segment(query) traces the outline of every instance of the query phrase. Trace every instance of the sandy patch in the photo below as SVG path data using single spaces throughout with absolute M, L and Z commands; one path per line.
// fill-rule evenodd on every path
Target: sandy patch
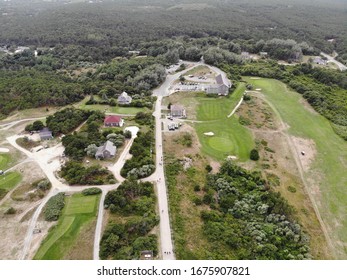
M 310 139 L 305 139 L 296 137 L 292 137 L 293 142 L 296 147 L 297 152 L 298 150 L 299 155 L 298 155 L 302 165 L 303 169 L 305 172 L 309 170 L 311 164 L 315 158 L 315 157 L 317 153 L 316 146 L 314 141 Z
M 318 115 L 318 114 L 314 109 L 304 98 L 300 98 L 299 102 L 304 106 L 304 108 L 313 114 Z
M 207 132 L 205 133 L 204 134 L 204 135 L 209 136 L 214 136 L 214 133 L 212 132 Z
M 0 153 L 8 153 L 9 151 L 9 149 L 5 148 L 0 148 Z

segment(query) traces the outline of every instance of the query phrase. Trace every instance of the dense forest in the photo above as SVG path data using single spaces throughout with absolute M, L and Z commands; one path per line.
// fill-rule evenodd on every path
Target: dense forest
M 201 38 L 209 36 L 214 36 L 229 40 L 242 40 L 257 41 L 261 39 L 268 40 L 273 38 L 292 39 L 299 41 L 306 41 L 310 44 L 329 53 L 336 48 L 342 59 L 347 59 L 347 32 L 344 24 L 346 4 L 341 1 L 321 1 L 317 2 L 289 0 L 285 1 L 271 0 L 252 1 L 230 0 L 202 0 L 198 1 L 188 0 L 175 1 L 171 0 L 166 1 L 152 0 L 142 1 L 136 0 L 130 1 L 116 0 L 99 3 L 72 3 L 68 4 L 33 1 L 29 4 L 18 1 L 4 2 L 0 4 L 4 15 L 0 17 L 0 44 L 12 46 L 21 45 L 54 47 L 60 44 L 66 46 L 70 45 L 83 46 L 85 57 L 91 56 L 99 59 L 123 55 L 129 50 L 140 49 L 143 42 L 182 36 Z M 335 39 L 328 43 L 327 39 Z

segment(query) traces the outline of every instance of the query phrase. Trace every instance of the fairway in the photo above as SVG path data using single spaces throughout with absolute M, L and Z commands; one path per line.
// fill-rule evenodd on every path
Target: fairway
M 202 152 L 214 159 L 221 161 L 226 159 L 229 156 L 236 156 L 241 161 L 248 161 L 250 151 L 254 146 L 253 137 L 247 128 L 238 123 L 238 119 L 234 116 L 230 118 L 227 117 L 239 102 L 245 90 L 245 83 L 240 83 L 235 91 L 229 97 L 213 98 L 197 98 L 199 103 L 197 109 L 197 120 L 202 122 L 194 124 L 202 147 Z M 215 136 L 207 136 L 203 134 L 207 132 L 213 132 Z
M 10 155 L 6 153 L 0 153 L 0 170 L 3 170 L 7 168 L 10 161 Z
M 69 200 L 69 202 L 66 206 L 65 215 L 86 214 L 93 213 L 96 204 L 97 198 L 97 196 L 75 196 L 74 198 Z
M 246 79 L 257 88 L 261 88 L 263 93 L 268 101 L 272 104 L 285 123 L 289 124 L 289 134 L 306 139 L 312 139 L 315 143 L 317 154 L 315 159 L 311 166 L 310 170 L 305 173 L 306 180 L 309 186 L 309 190 L 314 198 L 319 209 L 320 214 L 328 230 L 337 252 L 337 258 L 347 258 L 347 246 L 342 244 L 347 244 L 347 172 L 347 142 L 342 139 L 334 133 L 329 121 L 322 116 L 304 107 L 300 101 L 302 98 L 299 94 L 288 89 L 285 84 L 275 80 L 269 79 L 264 79 L 254 80 Z
M 57 225 L 49 233 L 41 245 L 34 258 L 35 259 L 57 260 L 66 258 L 66 256 L 70 254 L 77 242 L 82 232 L 84 232 L 86 227 L 96 219 L 96 216 L 100 195 L 84 196 L 81 194 L 76 194 L 65 198 L 65 207 Z M 91 255 L 92 253 L 93 243 L 90 239 L 90 248 L 84 248 L 86 254 Z M 79 258 L 82 259 L 89 258 L 82 254 Z
M 9 172 L 3 175 L 0 175 L 0 199 L 2 199 L 8 192 L 19 184 L 22 178 L 21 174 L 17 172 Z

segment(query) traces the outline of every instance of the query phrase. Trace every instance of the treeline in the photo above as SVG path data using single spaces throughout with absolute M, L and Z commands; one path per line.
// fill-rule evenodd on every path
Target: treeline
M 62 134 L 66 134 L 72 131 L 85 121 L 89 118 L 88 117 L 92 114 L 92 111 L 88 111 L 72 108 L 74 107 L 71 107 L 64 109 L 55 113 L 54 114 L 47 117 L 46 122 L 47 127 L 52 131 L 54 135 Z
M 237 38 L 247 40 L 252 39 L 256 41 L 262 39 L 269 40 L 273 38 L 292 39 L 299 41 L 305 41 L 325 51 L 330 52 L 336 48 L 342 57 L 346 53 L 346 31 L 344 27 L 345 16 L 344 11 L 340 6 L 331 5 L 322 7 L 318 3 L 314 5 L 310 2 L 302 2 L 298 5 L 288 5 L 279 1 L 272 3 L 265 1 L 223 1 L 201 0 L 198 5 L 193 0 L 187 1 L 170 1 L 160 2 L 153 0 L 144 2 L 138 1 L 124 1 L 118 0 L 95 4 L 84 3 L 65 5 L 53 4 L 44 4 L 50 8 L 40 9 L 21 4 L 11 5 L 8 15 L 0 17 L 0 24 L 5 27 L 0 30 L 0 37 L 3 44 L 14 45 L 34 45 L 55 46 L 59 44 L 66 45 L 84 46 L 83 59 L 98 59 L 122 55 L 129 50 L 137 49 L 141 42 L 177 36 L 186 36 L 196 38 L 214 36 L 230 40 Z M 336 40 L 332 43 L 326 40 L 332 38 Z
M 0 71 L 0 118 L 5 116 L 15 110 L 21 110 L 31 108 L 47 106 L 61 106 L 73 103 L 79 101 L 84 97 L 83 88 L 82 86 L 66 76 L 60 74 L 49 72 L 43 72 L 34 70 L 12 71 Z
M 158 253 L 158 243 L 157 236 L 150 233 L 154 226 L 158 225 L 159 219 L 155 212 L 155 203 L 156 201 L 153 184 L 149 182 L 138 182 L 134 180 L 129 180 L 122 183 L 117 189 L 107 193 L 104 206 L 114 214 L 121 217 L 124 222 L 120 223 L 110 222 L 107 227 L 102 237 L 100 245 L 100 255 L 101 259 L 113 259 L 124 260 L 139 259 L 141 251 L 152 251 L 155 258 Z
M 277 260 L 292 259 L 310 259 L 309 239 L 299 224 L 295 221 L 292 208 L 280 194 L 272 191 L 258 172 L 251 172 L 237 166 L 231 161 L 227 161 L 221 167 L 219 173 L 213 175 L 209 173 L 204 190 L 208 193 L 212 190 L 214 194 L 210 200 L 205 199 L 204 203 L 209 205 L 213 210 L 203 210 L 200 215 L 204 223 L 204 234 L 214 248 L 226 248 L 223 250 L 215 250 L 211 253 L 214 259 L 273 259 Z

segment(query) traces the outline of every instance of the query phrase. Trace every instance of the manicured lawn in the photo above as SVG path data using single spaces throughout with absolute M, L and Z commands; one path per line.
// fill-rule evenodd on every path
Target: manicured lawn
M 80 234 L 91 223 L 96 219 L 97 212 L 100 195 L 88 196 L 84 196 L 81 194 L 76 194 L 65 198 L 65 207 L 57 225 L 49 233 L 41 245 L 34 258 L 35 259 L 43 259 L 54 260 L 65 259 L 66 257 L 71 251 L 76 244 Z M 85 248 L 86 253 L 90 255 L 93 247 L 93 240 L 89 240 L 88 243 L 91 248 Z M 79 258 L 83 259 L 86 257 L 81 255 Z
M 328 228 L 336 247 L 339 252 L 338 257 L 346 259 L 347 253 L 347 246 L 340 243 L 347 244 L 347 175 L 347 142 L 342 139 L 334 133 L 329 121 L 322 116 L 307 109 L 300 103 L 302 97 L 297 93 L 290 90 L 282 83 L 278 81 L 270 79 L 265 79 L 253 80 L 248 79 L 256 88 L 260 88 L 270 103 L 275 107 L 277 112 L 290 127 L 289 133 L 296 136 L 314 140 L 317 150 L 317 154 L 310 171 L 305 174 L 307 178 L 308 183 L 314 187 L 319 187 L 319 191 L 314 194 L 321 215 Z
M 6 153 L 0 153 L 0 170 L 4 170 L 4 169 L 8 168 L 8 165 L 10 161 L 10 155 Z
M 199 105 L 197 109 L 197 119 L 200 121 L 206 121 L 215 120 L 226 119 L 228 115 L 229 115 L 240 100 L 245 90 L 245 84 L 240 83 L 236 90 L 232 94 L 227 97 L 221 97 L 215 98 L 211 97 L 199 98 Z
M 236 156 L 240 161 L 244 161 L 248 160 L 250 151 L 254 146 L 254 141 L 249 131 L 244 126 L 240 125 L 235 115 L 230 118 L 226 118 L 230 114 L 241 98 L 245 89 L 245 84 L 240 84 L 233 94 L 228 97 L 213 98 L 199 97 L 197 99 L 199 103 L 197 107 L 197 120 L 203 122 L 194 124 L 202 147 L 202 152 L 215 159 L 221 161 L 225 159 L 229 156 Z M 207 136 L 203 134 L 209 132 L 213 132 L 215 136 Z
M 20 173 L 16 172 L 9 172 L 2 175 L 0 175 L 0 189 L 7 191 L 7 192 L 13 188 L 21 181 L 22 177 Z

